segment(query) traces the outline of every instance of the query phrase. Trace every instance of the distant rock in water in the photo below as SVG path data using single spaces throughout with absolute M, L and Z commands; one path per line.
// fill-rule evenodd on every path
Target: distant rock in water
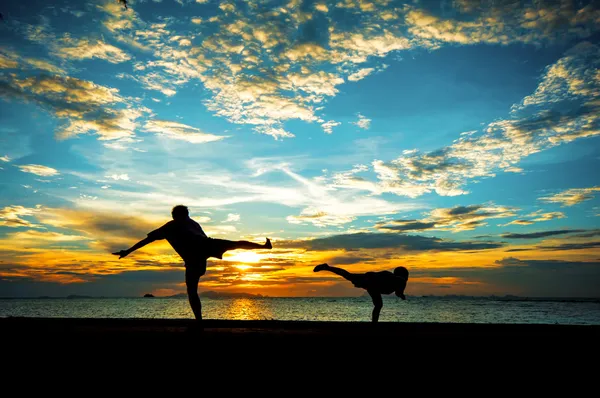
M 146 294 L 142 297 L 151 298 L 155 297 L 155 296 L 149 293 Z

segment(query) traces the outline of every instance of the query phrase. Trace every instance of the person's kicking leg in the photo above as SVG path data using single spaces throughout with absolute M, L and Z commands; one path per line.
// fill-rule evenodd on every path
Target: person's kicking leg
M 245 250 L 260 249 L 272 249 L 272 245 L 269 239 L 267 237 L 266 242 L 267 243 L 261 244 L 260 244 L 248 241 L 240 240 L 242 241 L 232 241 L 231 249 L 228 250 L 245 249 Z
M 341 268 L 330 266 L 327 264 L 320 264 L 315 267 L 313 271 L 315 272 L 324 271 L 328 271 L 336 274 L 346 279 L 346 280 L 353 281 L 355 276 L 358 275 L 349 272 Z

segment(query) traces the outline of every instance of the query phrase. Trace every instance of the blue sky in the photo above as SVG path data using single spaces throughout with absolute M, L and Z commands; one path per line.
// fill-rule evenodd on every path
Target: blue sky
M 598 112 L 600 83 L 599 8 L 592 2 L 537 2 L 515 6 L 503 1 L 405 2 L 384 0 L 302 1 L 128 1 L 128 10 L 117 0 L 95 2 L 39 1 L 3 4 L 0 32 L 0 216 L 1 257 L 0 296 L 95 291 L 124 296 L 130 292 L 102 278 L 140 280 L 130 294 L 152 291 L 167 294 L 183 291 L 182 284 L 165 272 L 181 272 L 182 265 L 169 247 L 159 243 L 120 263 L 109 252 L 131 245 L 168 220 L 172 206 L 185 203 L 211 236 L 261 241 L 267 236 L 274 240 L 274 253 L 235 254 L 214 265 L 202 288 L 279 295 L 350 295 L 361 294 L 334 278 L 314 277 L 310 270 L 320 261 L 343 264 L 355 271 L 390 269 L 401 263 L 410 265 L 413 294 L 600 295 L 598 266 L 599 162 Z M 534 278 L 523 284 L 493 276 L 502 271 L 539 275 L 545 271 L 541 264 L 559 264 L 553 280 Z M 363 243 L 353 249 L 341 243 L 358 236 Z M 577 280 L 567 289 L 560 283 L 569 275 Z

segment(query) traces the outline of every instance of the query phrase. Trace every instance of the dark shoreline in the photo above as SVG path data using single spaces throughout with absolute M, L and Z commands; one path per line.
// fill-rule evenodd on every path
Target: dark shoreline
M 453 323 L 439 323 L 381 322 L 375 325 L 368 322 L 283 321 L 273 320 L 216 320 L 210 319 L 204 321 L 204 332 L 201 337 L 205 339 L 264 339 L 268 340 L 283 339 L 292 341 L 315 340 L 325 337 L 366 338 L 439 339 L 468 339 L 491 338 L 514 339 L 533 342 L 544 338 L 567 339 L 576 338 L 580 340 L 600 338 L 600 325 L 532 324 Z M 35 334 L 39 338 L 88 338 L 102 336 L 106 338 L 137 338 L 175 339 L 191 335 L 195 322 L 190 319 L 103 318 L 64 318 L 8 317 L 0 319 L 0 334 L 17 340 Z
M 356 322 L 205 320 L 203 332 L 193 329 L 195 322 L 189 319 L 36 318 L 15 318 L 0 318 L 0 340 L 3 344 L 3 356 L 18 364 L 34 358 L 71 364 L 112 363 L 117 359 L 143 366 L 165 360 L 169 363 L 178 362 L 223 363 L 240 360 L 270 361 L 274 366 L 297 365 L 304 362 L 340 365 L 378 362 L 383 366 L 412 366 L 433 364 L 438 360 L 443 367 L 451 367 L 464 361 L 491 364 L 505 363 L 550 366 L 565 360 L 582 364 L 586 358 L 597 358 L 600 353 L 600 325 L 501 324 L 447 323 L 381 323 L 374 325 L 368 322 Z

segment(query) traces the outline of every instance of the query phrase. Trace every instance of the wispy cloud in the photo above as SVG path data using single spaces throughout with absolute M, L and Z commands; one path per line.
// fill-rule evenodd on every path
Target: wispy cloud
M 59 174 L 58 170 L 47 166 L 32 164 L 27 165 L 19 165 L 17 166 L 21 171 L 34 174 L 45 177 L 54 176 Z
M 566 218 L 565 214 L 561 212 L 548 212 L 544 213 L 540 210 L 527 215 L 528 219 L 520 219 L 514 220 L 505 224 L 501 224 L 501 226 L 516 225 L 531 225 L 537 222 L 549 221 L 556 219 Z
M 22 218 L 24 216 L 32 216 L 41 210 L 41 205 L 34 208 L 29 208 L 17 205 L 12 206 L 7 206 L 0 210 L 0 225 L 10 227 L 37 227 L 37 225 L 29 221 Z
M 506 233 L 501 235 L 502 238 L 511 239 L 536 239 L 543 238 L 551 236 L 576 233 L 585 232 L 585 230 L 572 229 L 574 230 L 553 230 L 537 232 L 525 233 Z
M 597 191 L 600 191 L 600 185 L 595 187 L 583 188 L 575 188 L 569 189 L 559 193 L 553 195 L 540 198 L 539 200 L 550 203 L 558 203 L 564 206 L 573 206 L 582 202 L 592 199 Z
M 127 53 L 117 47 L 106 43 L 100 39 L 93 40 L 87 39 L 77 39 L 65 38 L 60 44 L 55 47 L 55 54 L 62 58 L 65 58 L 71 60 L 78 60 L 95 58 L 104 60 L 113 63 L 118 63 L 130 60 L 131 58 Z
M 228 137 L 226 136 L 221 136 L 205 133 L 200 129 L 176 122 L 159 120 L 150 120 L 144 125 L 145 130 L 156 133 L 165 137 L 189 142 L 197 144 L 218 141 Z
M 450 230 L 454 232 L 472 230 L 479 227 L 487 225 L 486 220 L 488 219 L 505 218 L 514 216 L 516 209 L 502 206 L 490 205 L 470 205 L 468 206 L 459 206 L 451 208 L 441 208 L 432 210 L 427 217 L 421 220 L 397 220 L 385 221 L 377 223 L 375 227 L 380 230 L 391 232 L 423 231 L 424 230 Z
M 375 69 L 373 68 L 363 68 L 352 74 L 348 76 L 348 80 L 351 81 L 357 81 L 361 80 L 372 73 Z

